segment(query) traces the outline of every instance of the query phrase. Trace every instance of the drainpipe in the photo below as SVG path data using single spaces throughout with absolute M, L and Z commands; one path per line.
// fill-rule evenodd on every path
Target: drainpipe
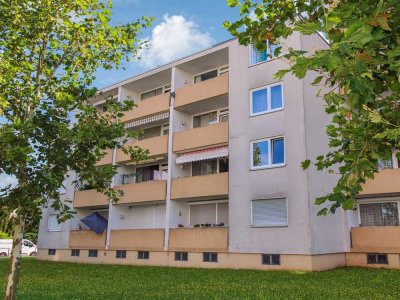
M 167 182 L 166 205 L 166 212 L 164 234 L 164 251 L 168 251 L 169 245 L 170 219 L 171 205 L 171 191 L 172 175 L 173 157 L 172 153 L 173 145 L 173 127 L 174 113 L 173 108 L 174 110 L 175 88 L 175 67 L 172 70 L 172 76 L 171 89 L 169 101 L 169 125 L 168 148 L 168 167 Z

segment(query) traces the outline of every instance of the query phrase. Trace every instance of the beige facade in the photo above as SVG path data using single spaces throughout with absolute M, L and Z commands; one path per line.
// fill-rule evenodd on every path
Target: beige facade
M 117 175 L 113 178 L 112 187 L 122 193 L 119 203 L 110 203 L 105 196 L 94 190 L 77 190 L 74 185 L 75 174 L 71 173 L 67 180 L 64 198 L 72 201 L 77 214 L 75 218 L 55 227 L 49 220 L 55 212 L 50 209 L 44 210 L 39 235 L 39 259 L 91 263 L 154 265 L 185 267 L 300 270 L 319 271 L 347 265 L 398 268 L 400 263 L 400 217 L 399 213 L 400 189 L 398 162 L 381 162 L 385 167 L 374 179 L 366 182 L 353 210 L 323 217 L 316 216 L 321 206 L 315 205 L 315 199 L 331 191 L 337 180 L 336 175 L 322 173 L 312 168 L 305 171 L 299 166 L 304 159 L 312 159 L 328 150 L 328 141 L 324 128 L 330 121 L 326 114 L 323 99 L 316 96 L 319 87 L 311 86 L 316 74 L 308 74 L 302 81 L 289 74 L 279 81 L 273 76 L 278 70 L 287 68 L 287 62 L 282 58 L 270 58 L 264 62 L 250 47 L 240 46 L 236 40 L 231 40 L 201 52 L 118 83 L 103 90 L 105 95 L 114 97 L 121 101 L 130 98 L 137 105 L 121 119 L 126 129 L 141 132 L 140 138 L 128 140 L 130 146 L 149 150 L 149 158 L 139 162 L 133 161 L 120 150 L 109 150 L 97 165 L 117 164 Z M 312 51 L 326 47 L 326 42 L 319 36 L 302 36 L 296 32 L 283 43 L 287 47 Z M 83 218 L 94 213 L 99 214 L 108 221 L 107 229 L 99 236 L 82 222 Z M 101 110 L 104 100 L 95 98 L 92 103 Z

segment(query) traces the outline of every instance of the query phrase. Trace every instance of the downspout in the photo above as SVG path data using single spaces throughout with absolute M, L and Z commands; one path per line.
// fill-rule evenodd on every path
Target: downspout
M 168 169 L 167 180 L 166 203 L 166 213 L 164 233 L 164 251 L 168 251 L 169 245 L 170 220 L 171 204 L 171 195 L 172 173 L 173 157 L 172 153 L 173 149 L 173 127 L 174 113 L 175 87 L 175 67 L 172 70 L 172 79 L 171 90 L 169 100 L 169 124 L 168 147 Z

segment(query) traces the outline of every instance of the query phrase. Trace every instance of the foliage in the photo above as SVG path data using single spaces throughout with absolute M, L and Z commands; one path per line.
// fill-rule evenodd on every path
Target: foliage
M 345 268 L 321 272 L 260 271 L 215 269 L 175 268 L 117 265 L 101 265 L 60 263 L 41 261 L 29 258 L 23 258 L 22 262 L 24 266 L 21 276 L 21 283 L 18 299 L 95 299 L 99 298 L 112 299 L 323 299 L 400 299 L 398 284 L 400 277 L 400 270 Z M 6 259 L 0 259 L 0 288 L 4 287 L 5 278 L 7 269 L 7 263 Z
M 10 239 L 11 238 L 10 235 L 7 234 L 7 233 L 0 231 L 0 239 Z
M 227 0 L 229 6 L 240 8 L 241 19 L 233 23 L 225 22 L 225 27 L 245 45 L 252 43 L 260 50 L 265 50 L 265 40 L 276 42 L 296 32 L 305 35 L 322 34 L 330 42 L 328 47 L 309 53 L 288 47 L 282 59 L 290 63 L 290 68 L 277 72 L 276 77 L 281 78 L 289 72 L 300 78 L 304 78 L 309 72 L 314 71 L 320 73 L 313 83 L 330 90 L 323 96 L 326 103 L 326 112 L 331 115 L 332 123 L 325 128 L 329 138 L 330 151 L 317 157 L 314 164 L 319 171 L 339 172 L 340 178 L 332 192 L 316 200 L 316 204 L 325 204 L 319 214 L 333 213 L 337 208 L 352 209 L 354 198 L 362 189 L 362 185 L 377 172 L 377 163 L 379 159 L 390 159 L 392 152 L 400 147 L 400 16 L 400 0 L 348 0 L 300 0 L 296 1 L 280 0 L 245 1 Z M 310 166 L 311 161 L 307 160 L 302 163 L 304 170 Z M 279 47 L 276 54 L 281 53 Z
M 116 166 L 96 167 L 96 162 L 105 155 L 107 149 L 120 148 L 134 160 L 146 156 L 147 152 L 142 150 L 124 146 L 127 137 L 123 124 L 116 122 L 125 112 L 133 107 L 133 101 L 118 102 L 109 97 L 98 95 L 106 100 L 107 113 L 100 113 L 88 100 L 96 94 L 96 89 L 92 87 L 95 71 L 100 68 L 108 69 L 121 67 L 121 62 L 134 56 L 143 45 L 138 38 L 140 30 L 150 25 L 151 19 L 145 17 L 130 24 L 111 26 L 111 3 L 106 4 L 98 0 L 83 0 L 77 1 L 67 0 L 51 1 L 1 0 L 0 19 L 0 87 L 0 172 L 15 176 L 19 182 L 16 187 L 9 186 L 0 191 L 0 206 L 4 206 L 10 211 L 17 209 L 18 215 L 23 217 L 25 223 L 33 222 L 41 213 L 42 207 L 49 205 L 58 212 L 60 222 L 70 218 L 73 212 L 68 201 L 61 201 L 59 188 L 66 174 L 70 171 L 80 173 L 77 185 L 87 184 L 106 194 L 113 201 L 117 201 L 119 194 L 110 187 L 110 180 L 116 172 Z

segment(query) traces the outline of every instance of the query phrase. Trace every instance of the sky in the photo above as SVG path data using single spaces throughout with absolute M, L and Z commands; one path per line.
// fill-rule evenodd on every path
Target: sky
M 155 18 L 153 25 L 142 32 L 141 38 L 149 40 L 149 48 L 139 53 L 141 59 L 132 61 L 124 64 L 126 70 L 98 71 L 95 86 L 99 88 L 103 88 L 119 81 L 185 56 L 210 47 L 215 44 L 233 38 L 222 25 L 225 20 L 233 21 L 239 17 L 237 10 L 228 7 L 225 0 L 200 0 L 196 1 L 190 0 L 113 0 L 112 19 L 113 24 L 122 24 L 134 21 L 144 15 Z
M 169 62 L 207 48 L 233 37 L 221 26 L 225 20 L 233 21 L 239 17 L 237 10 L 228 7 L 225 0 L 200 0 L 196 1 L 190 0 L 112 0 L 113 4 L 112 13 L 112 22 L 117 25 L 135 21 L 143 16 L 154 17 L 155 21 L 151 27 L 144 30 L 140 38 L 149 39 L 149 48 L 140 53 L 141 59 L 124 63 L 125 70 L 98 71 L 95 86 L 100 89 Z M 0 188 L 17 183 L 15 178 L 4 174 L 0 174 Z

